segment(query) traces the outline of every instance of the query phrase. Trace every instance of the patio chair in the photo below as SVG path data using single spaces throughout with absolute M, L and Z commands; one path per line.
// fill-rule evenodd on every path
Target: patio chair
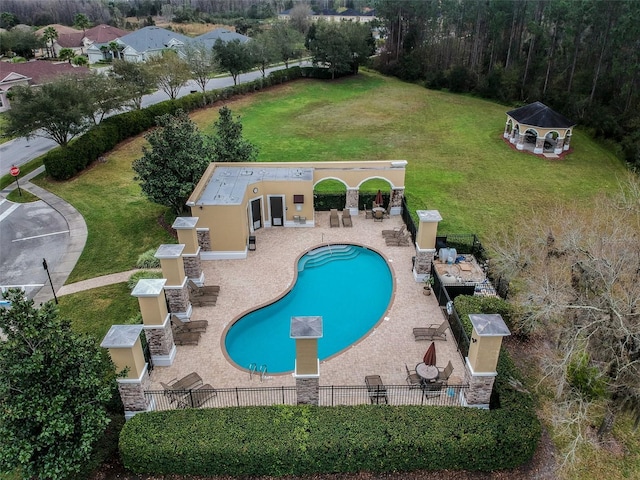
M 410 370 L 406 364 L 405 363 L 405 367 L 407 375 L 406 380 L 407 384 L 409 384 L 411 388 L 415 388 L 420 386 L 422 384 L 422 380 L 420 376 L 417 374 L 415 370 Z
M 449 328 L 448 324 L 445 320 L 443 323 L 438 326 L 436 324 L 432 324 L 427 327 L 419 327 L 413 328 L 413 334 L 416 341 L 427 340 L 431 341 L 436 340 L 442 340 L 446 341 L 446 335 L 445 331 Z
M 422 386 L 424 396 L 430 398 L 435 397 L 439 397 L 441 393 L 442 389 L 444 385 L 444 382 L 436 380 L 437 381 L 424 383 Z
M 192 332 L 178 331 L 173 333 L 174 343 L 179 346 L 188 345 L 198 345 L 201 334 L 201 332 Z
M 350 210 L 348 208 L 344 208 L 346 209 L 343 209 L 342 222 L 344 227 L 352 227 L 352 219 L 350 214 Z
M 442 382 L 446 383 L 454 369 L 453 364 L 452 366 L 451 361 L 449 361 L 446 367 L 442 368 L 441 367 L 437 367 L 439 371 L 438 376 L 436 381 Z
M 210 306 L 216 306 L 217 300 L 220 290 L 220 286 L 206 286 L 198 287 L 191 279 L 188 281 L 189 299 L 193 306 L 199 307 Z
M 340 226 L 340 223 L 337 209 L 331 209 L 330 212 L 330 226 L 331 228 Z
M 381 379 L 380 375 L 370 375 L 365 377 L 365 382 L 370 400 L 372 404 L 378 404 L 383 402 L 388 404 L 387 390 Z
M 193 320 L 188 322 L 184 322 L 178 317 L 174 314 L 171 314 L 171 322 L 175 328 L 175 332 L 205 332 L 207 328 L 208 324 L 208 320 Z
M 382 230 L 382 233 L 383 237 L 399 237 L 403 236 L 404 233 L 407 225 L 403 225 L 390 230 Z
M 384 217 L 384 212 L 380 210 L 376 210 L 374 211 L 373 212 L 373 217 L 374 221 L 377 221 L 382 222 Z
M 169 399 L 170 403 L 178 402 L 182 402 L 187 391 L 202 386 L 202 378 L 196 372 L 192 372 L 179 380 L 175 378 L 167 383 L 160 382 L 165 394 Z
M 365 219 L 372 219 L 373 217 L 372 210 L 368 210 L 365 205 L 364 211 L 365 213 Z
M 386 246 L 411 246 L 410 238 L 410 234 L 408 232 L 403 235 L 399 236 L 390 236 L 384 237 Z

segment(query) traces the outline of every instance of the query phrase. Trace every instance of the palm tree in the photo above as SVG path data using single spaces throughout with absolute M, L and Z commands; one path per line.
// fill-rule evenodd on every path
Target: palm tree
M 118 43 L 114 41 L 110 42 L 108 47 L 112 54 L 113 55 L 114 53 L 117 54 L 117 58 L 121 60 L 121 53 L 123 49 L 123 46 Z M 115 59 L 115 54 L 114 57 Z
M 47 50 L 47 57 L 55 57 L 55 51 L 53 45 L 54 40 L 58 38 L 58 33 L 53 26 L 48 26 L 43 32 L 43 40 L 45 41 L 45 45 Z

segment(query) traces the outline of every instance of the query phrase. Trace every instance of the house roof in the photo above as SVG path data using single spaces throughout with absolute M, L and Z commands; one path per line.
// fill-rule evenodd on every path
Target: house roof
M 120 38 L 121 42 L 139 52 L 143 52 L 153 50 L 161 50 L 167 47 L 172 40 L 185 44 L 191 41 L 190 37 L 155 26 L 149 26 L 128 34 Z
M 30 85 L 36 85 L 46 83 L 47 79 L 51 79 L 64 74 L 88 74 L 90 70 L 86 67 L 76 67 L 66 62 L 60 63 L 55 63 L 37 60 L 28 62 L 18 63 L 0 62 L 0 84 L 6 81 L 15 81 L 17 76 L 21 76 L 28 79 Z
M 521 124 L 535 126 L 545 128 L 567 128 L 575 126 L 576 122 L 570 120 L 561 114 L 553 110 L 540 102 L 534 102 L 534 103 L 506 112 L 506 114 Z
M 63 35 L 73 34 L 78 32 L 82 33 L 82 30 L 74 29 L 74 28 L 59 24 L 52 24 L 45 27 L 39 28 L 41 29 L 36 30 L 35 35 L 42 36 L 45 30 L 50 27 L 54 28 L 58 34 L 58 36 Z
M 95 43 L 107 43 L 112 41 L 118 38 L 122 38 L 131 32 L 124 30 L 105 24 L 101 24 L 86 30 L 85 35 L 88 39 Z
M 250 37 L 243 35 L 225 28 L 217 28 L 201 35 L 191 40 L 193 42 L 200 42 L 204 43 L 208 47 L 213 46 L 218 39 L 219 39 L 226 43 L 238 39 L 242 43 L 247 43 L 250 39 Z
M 57 44 L 64 48 L 71 48 L 84 46 L 82 41 L 84 37 L 83 33 L 81 32 L 77 32 L 66 34 L 59 34 L 56 40 Z

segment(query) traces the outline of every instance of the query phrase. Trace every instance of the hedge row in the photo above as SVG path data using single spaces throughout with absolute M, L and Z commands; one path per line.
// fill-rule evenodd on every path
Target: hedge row
M 326 72 L 322 69 L 307 67 L 295 67 L 274 71 L 264 78 L 222 89 L 205 92 L 194 93 L 174 100 L 168 100 L 143 109 L 130 111 L 109 117 L 80 137 L 69 143 L 67 147 L 59 147 L 52 150 L 44 156 L 43 161 L 48 174 L 56 180 L 65 180 L 71 178 L 114 147 L 122 141 L 135 136 L 155 126 L 156 117 L 169 113 L 174 113 L 179 109 L 189 112 L 236 96 L 254 92 L 275 85 L 299 78 L 323 78 Z
M 528 461 L 537 447 L 541 431 L 531 396 L 511 387 L 510 379 L 523 380 L 504 348 L 499 358 L 492 407 L 490 411 L 456 407 L 394 406 L 342 406 L 338 407 L 282 406 L 170 411 L 138 414 L 124 426 L 120 438 L 120 451 L 125 467 L 136 473 L 160 474 L 221 475 L 294 475 L 355 472 L 359 471 L 382 472 L 455 469 L 489 471 L 513 468 Z M 495 300 L 478 300 L 465 305 L 476 312 L 490 310 Z

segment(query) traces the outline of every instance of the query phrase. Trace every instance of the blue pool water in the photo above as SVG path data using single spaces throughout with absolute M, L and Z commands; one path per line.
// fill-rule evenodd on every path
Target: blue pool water
M 297 281 L 289 293 L 274 303 L 249 313 L 238 320 L 228 331 L 225 338 L 225 348 L 231 360 L 241 367 L 248 368 L 251 363 L 267 366 L 269 373 L 286 373 L 294 370 L 295 342 L 289 335 L 291 316 L 323 316 L 323 337 L 318 340 L 319 356 L 321 360 L 342 351 L 363 337 L 382 318 L 390 303 L 392 292 L 392 274 L 385 260 L 378 253 L 362 247 L 350 245 L 333 245 L 312 250 L 299 259 Z

